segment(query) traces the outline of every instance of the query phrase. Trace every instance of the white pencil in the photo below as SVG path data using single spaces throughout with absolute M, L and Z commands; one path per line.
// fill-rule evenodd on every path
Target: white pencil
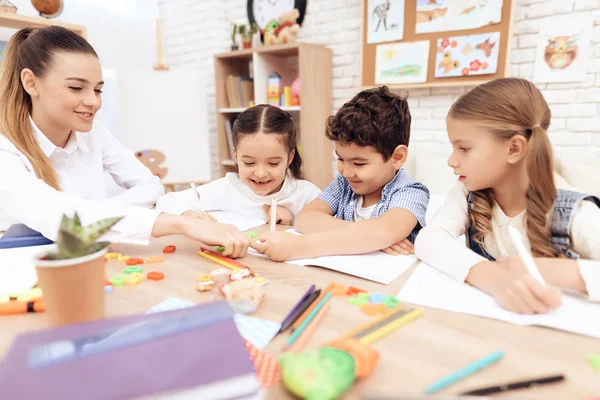
M 197 197 L 199 206 L 198 205 L 198 210 L 202 211 L 202 204 L 201 197 L 194 182 L 190 180 L 189 184 L 195 195 Z
M 276 215 L 277 201 L 276 199 L 272 199 L 271 203 L 271 207 L 270 211 L 271 215 L 270 222 L 270 231 L 273 232 L 276 230 Z
M 508 231 L 514 245 L 521 259 L 529 274 L 533 276 L 537 280 L 544 285 L 545 282 L 541 274 L 538 269 L 532 256 L 525 246 L 521 234 L 514 226 L 508 225 Z

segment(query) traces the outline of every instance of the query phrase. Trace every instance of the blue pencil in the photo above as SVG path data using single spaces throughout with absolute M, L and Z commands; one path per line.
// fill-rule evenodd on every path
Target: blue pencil
M 292 344 L 298 337 L 319 311 L 323 306 L 327 302 L 331 296 L 331 292 L 328 292 L 323 298 L 316 306 L 298 328 L 295 330 L 293 332 L 286 342 L 286 346 L 291 346 Z
M 503 358 L 505 351 L 499 350 L 460 369 L 447 375 L 430 385 L 425 389 L 425 393 L 430 394 L 435 393 L 478 371 L 493 364 Z

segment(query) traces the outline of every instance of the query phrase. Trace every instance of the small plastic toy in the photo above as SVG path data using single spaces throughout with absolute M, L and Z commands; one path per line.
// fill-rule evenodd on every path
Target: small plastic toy
M 346 295 L 346 292 L 343 284 L 339 283 L 332 283 L 332 286 L 330 292 L 335 296 Z
M 246 279 L 242 279 L 221 286 L 220 291 L 225 297 L 232 308 L 236 313 L 252 313 L 258 308 L 264 296 L 264 293 L 261 286 L 254 283 L 254 280 Z
M 124 270 L 125 274 L 140 273 L 143 271 L 142 267 L 136 266 L 127 266 L 129 267 L 125 267 Z
M 142 273 L 138 272 L 134 272 L 128 275 L 127 275 L 125 279 L 124 278 L 124 283 L 130 286 L 133 286 L 138 284 L 144 280 L 144 277 Z
M 124 279 L 128 276 L 124 274 L 118 274 L 120 275 L 116 275 L 109 278 L 110 283 L 115 286 L 119 286 L 123 285 L 124 281 Z
M 351 286 L 350 285 L 347 289 L 346 294 L 350 296 L 363 292 L 366 293 L 366 290 L 365 290 Z
M 390 309 L 385 305 L 380 303 L 378 304 L 365 304 L 361 306 L 361 311 L 365 314 L 369 316 L 374 316 L 380 314 L 384 314 L 388 313 Z
M 368 294 L 364 292 L 360 292 L 355 296 L 349 298 L 348 301 L 349 304 L 358 305 L 364 305 L 369 304 L 369 299 Z
M 379 293 L 370 293 L 369 296 L 369 298 L 372 304 L 380 304 L 386 296 L 385 294 Z
M 112 252 L 107 252 L 104 257 L 105 257 L 106 260 L 108 260 L 120 257 L 121 256 L 120 253 Z
M 129 266 L 133 266 L 137 265 L 144 264 L 144 260 L 143 260 L 140 258 L 131 258 L 127 260 L 126 263 Z
M 247 268 L 243 268 L 237 270 L 230 273 L 229 276 L 230 281 L 235 281 L 240 280 L 250 275 L 250 270 Z
M 165 254 L 174 253 L 176 250 L 176 246 L 174 245 L 168 245 L 164 247 L 162 252 Z
M 254 283 L 255 284 L 259 286 L 263 286 L 267 284 L 268 283 L 268 279 L 264 277 L 258 276 L 259 277 L 255 277 L 253 281 Z
M 217 269 L 212 271 L 211 274 L 212 276 L 229 275 L 231 271 L 230 269 L 224 268 L 219 268 Z
M 395 308 L 398 302 L 398 301 L 397 297 L 393 296 L 386 296 L 382 301 L 382 303 L 391 309 Z
M 214 280 L 213 276 L 208 274 L 206 274 L 198 276 L 196 289 L 201 292 L 207 291 L 211 291 L 212 290 L 215 283 Z
M 280 102 L 282 91 L 282 80 L 281 76 L 276 72 L 272 72 L 269 76 L 267 80 L 268 104 L 276 106 L 281 106 Z
M 150 280 L 159 281 L 164 279 L 164 273 L 155 271 L 150 271 L 152 272 L 148 272 L 146 276 L 146 279 Z

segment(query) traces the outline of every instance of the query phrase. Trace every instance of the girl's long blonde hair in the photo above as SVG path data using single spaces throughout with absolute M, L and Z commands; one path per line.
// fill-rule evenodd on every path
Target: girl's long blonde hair
M 60 186 L 56 172 L 49 159 L 40 148 L 29 120 L 32 109 L 32 103 L 30 95 L 26 92 L 21 82 L 21 72 L 28 67 L 38 77 L 42 77 L 52 65 L 54 53 L 58 51 L 81 53 L 97 56 L 93 48 L 84 38 L 65 28 L 54 26 L 41 28 L 23 28 L 13 35 L 5 48 L 0 69 L 0 133 L 10 140 L 15 147 L 26 156 L 32 166 L 37 177 L 53 188 L 60 190 Z
M 501 138 L 508 139 L 516 135 L 523 135 L 528 141 L 527 155 L 525 161 L 530 184 L 526 194 L 526 224 L 528 238 L 534 255 L 540 257 L 558 257 L 550 241 L 550 231 L 548 215 L 551 211 L 557 194 L 553 174 L 553 159 L 552 148 L 546 132 L 550 124 L 551 112 L 543 96 L 537 87 L 527 80 L 516 78 L 502 78 L 478 86 L 458 99 L 451 108 L 448 115 L 453 119 L 471 121 Z M 492 217 L 493 194 L 490 189 L 474 191 L 474 201 L 470 213 L 471 224 L 478 232 L 473 239 L 478 243 L 484 246 L 484 235 L 492 233 L 491 221 Z

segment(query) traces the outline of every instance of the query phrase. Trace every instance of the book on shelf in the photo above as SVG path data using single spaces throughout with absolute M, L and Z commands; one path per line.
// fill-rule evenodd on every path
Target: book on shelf
M 234 159 L 234 153 L 233 148 L 234 150 L 233 135 L 232 131 L 235 120 L 236 119 L 230 120 L 229 118 L 225 118 L 224 122 L 225 126 L 225 132 L 228 146 L 229 150 L 229 159 L 232 160 Z
M 226 89 L 228 106 L 231 108 L 245 108 L 254 97 L 254 83 L 252 79 L 245 77 L 234 75 L 228 75 L 226 82 Z

